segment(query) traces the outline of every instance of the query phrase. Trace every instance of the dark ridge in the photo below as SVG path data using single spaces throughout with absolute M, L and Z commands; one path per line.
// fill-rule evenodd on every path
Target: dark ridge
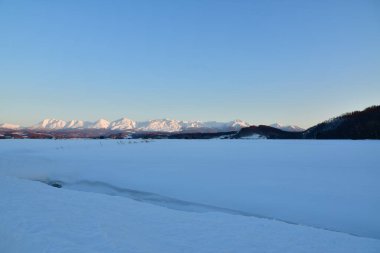
M 252 126 L 244 128 L 243 128 L 232 138 L 241 138 L 248 137 L 254 135 L 256 135 L 264 137 L 268 139 L 301 139 L 302 137 L 302 132 L 290 132 L 264 125 L 261 125 L 257 126 Z
M 380 106 L 371 106 L 362 111 L 356 111 L 344 114 L 319 124 L 308 129 L 304 133 L 304 138 L 307 139 L 380 139 Z
M 262 125 L 258 126 L 251 126 L 246 128 L 242 128 L 233 138 L 242 138 L 254 135 L 255 134 L 270 139 L 355 139 L 353 140 L 362 139 L 380 139 L 380 106 L 371 106 L 362 111 L 356 111 L 344 114 L 316 125 L 302 132 L 290 132 L 281 130 L 271 127 Z

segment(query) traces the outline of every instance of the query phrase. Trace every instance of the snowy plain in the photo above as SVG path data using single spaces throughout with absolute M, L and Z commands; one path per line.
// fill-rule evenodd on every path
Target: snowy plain
M 380 252 L 380 184 L 380 141 L 300 141 L 244 140 L 161 140 L 147 142 L 134 140 L 5 140 L 0 142 L 0 252 L 79 252 L 123 252 Z M 55 188 L 41 182 L 59 182 L 63 188 Z

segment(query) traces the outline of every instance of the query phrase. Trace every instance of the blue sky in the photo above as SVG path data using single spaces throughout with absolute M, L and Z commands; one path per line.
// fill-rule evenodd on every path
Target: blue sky
M 100 118 L 112 120 L 125 116 L 137 120 L 160 118 L 173 118 L 187 120 L 214 120 L 225 121 L 239 118 L 254 124 L 266 124 L 277 122 L 296 124 L 305 127 L 339 114 L 380 103 L 380 1 L 322 1 L 249 1 L 241 0 L 199 1 L 95 1 L 68 0 L 64 1 L 34 1 L 0 0 L 0 121 L 29 125 L 46 118 L 94 120 Z

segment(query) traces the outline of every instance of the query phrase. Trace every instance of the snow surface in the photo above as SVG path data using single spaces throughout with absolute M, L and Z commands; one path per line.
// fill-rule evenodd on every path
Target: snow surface
M 242 139 L 255 139 L 253 140 L 260 139 L 266 139 L 266 137 L 258 134 L 252 134 L 247 136 L 241 137 L 239 138 Z
M 341 233 L 333 232 L 264 219 L 213 212 L 205 213 L 197 213 L 176 211 L 119 197 L 111 197 L 101 194 L 78 192 L 50 187 L 41 183 L 5 177 L 0 177 L 0 251 L 9 253 L 32 252 L 79 252 L 83 253 L 92 252 L 167 252 L 260 252 L 323 253 L 380 252 L 380 240 L 356 237 Z
M 378 183 L 380 174 L 380 141 L 338 141 L 212 140 L 198 141 L 174 140 L 147 141 L 81 140 L 5 140 L 0 142 L 0 252 L 44 252 L 281 252 L 380 252 L 380 206 L 379 199 L 380 187 Z M 57 180 L 63 187 L 59 189 L 29 179 L 48 182 Z

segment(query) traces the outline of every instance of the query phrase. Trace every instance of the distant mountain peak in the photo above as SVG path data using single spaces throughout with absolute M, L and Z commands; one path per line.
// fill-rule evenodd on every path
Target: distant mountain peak
M 32 128 L 41 129 L 51 129 L 49 130 L 57 129 L 61 129 L 65 127 L 66 123 L 65 121 L 52 118 L 53 119 L 51 119 L 48 118 L 43 120 L 37 124 L 33 126 L 32 127 Z
M 182 130 L 183 126 L 180 121 L 176 120 L 166 119 L 153 119 L 155 120 L 151 120 L 143 122 L 138 122 L 137 125 L 137 129 L 138 129 L 142 131 L 148 131 L 167 132 L 177 132 Z
M 138 122 L 135 121 L 126 117 L 124 117 L 111 122 L 104 119 L 100 119 L 94 122 L 90 122 L 81 120 L 72 120 L 66 121 L 53 118 L 48 118 L 43 120 L 37 124 L 30 127 L 31 129 L 52 130 L 71 129 L 69 130 L 80 129 L 104 129 L 126 131 L 124 130 L 139 132 L 166 132 L 197 131 L 201 132 L 206 131 L 206 132 L 225 131 L 237 131 L 244 127 L 248 127 L 250 124 L 242 120 L 238 119 L 228 122 L 223 122 L 209 121 L 205 122 L 199 121 L 187 121 L 164 118 Z
M 271 127 L 286 131 L 291 132 L 301 132 L 305 130 L 305 129 L 302 128 L 298 126 L 294 125 L 286 125 L 278 123 L 275 123 L 270 125 Z
M 239 129 L 244 127 L 248 127 L 251 125 L 248 122 L 238 119 L 231 121 L 230 124 L 232 128 L 239 128 Z
M 20 125 L 5 123 L 1 124 L 0 123 L 0 128 L 11 129 L 19 129 L 20 127 Z
M 88 128 L 103 129 L 107 129 L 109 127 L 110 123 L 110 122 L 102 118 L 98 120 L 91 124 L 90 124 Z
M 136 127 L 136 122 L 128 118 L 124 117 L 114 121 L 109 124 L 109 128 L 112 130 L 126 130 L 135 129 Z
M 90 122 L 79 120 L 71 120 L 67 122 L 65 126 L 66 129 L 81 129 L 86 128 L 92 123 Z

